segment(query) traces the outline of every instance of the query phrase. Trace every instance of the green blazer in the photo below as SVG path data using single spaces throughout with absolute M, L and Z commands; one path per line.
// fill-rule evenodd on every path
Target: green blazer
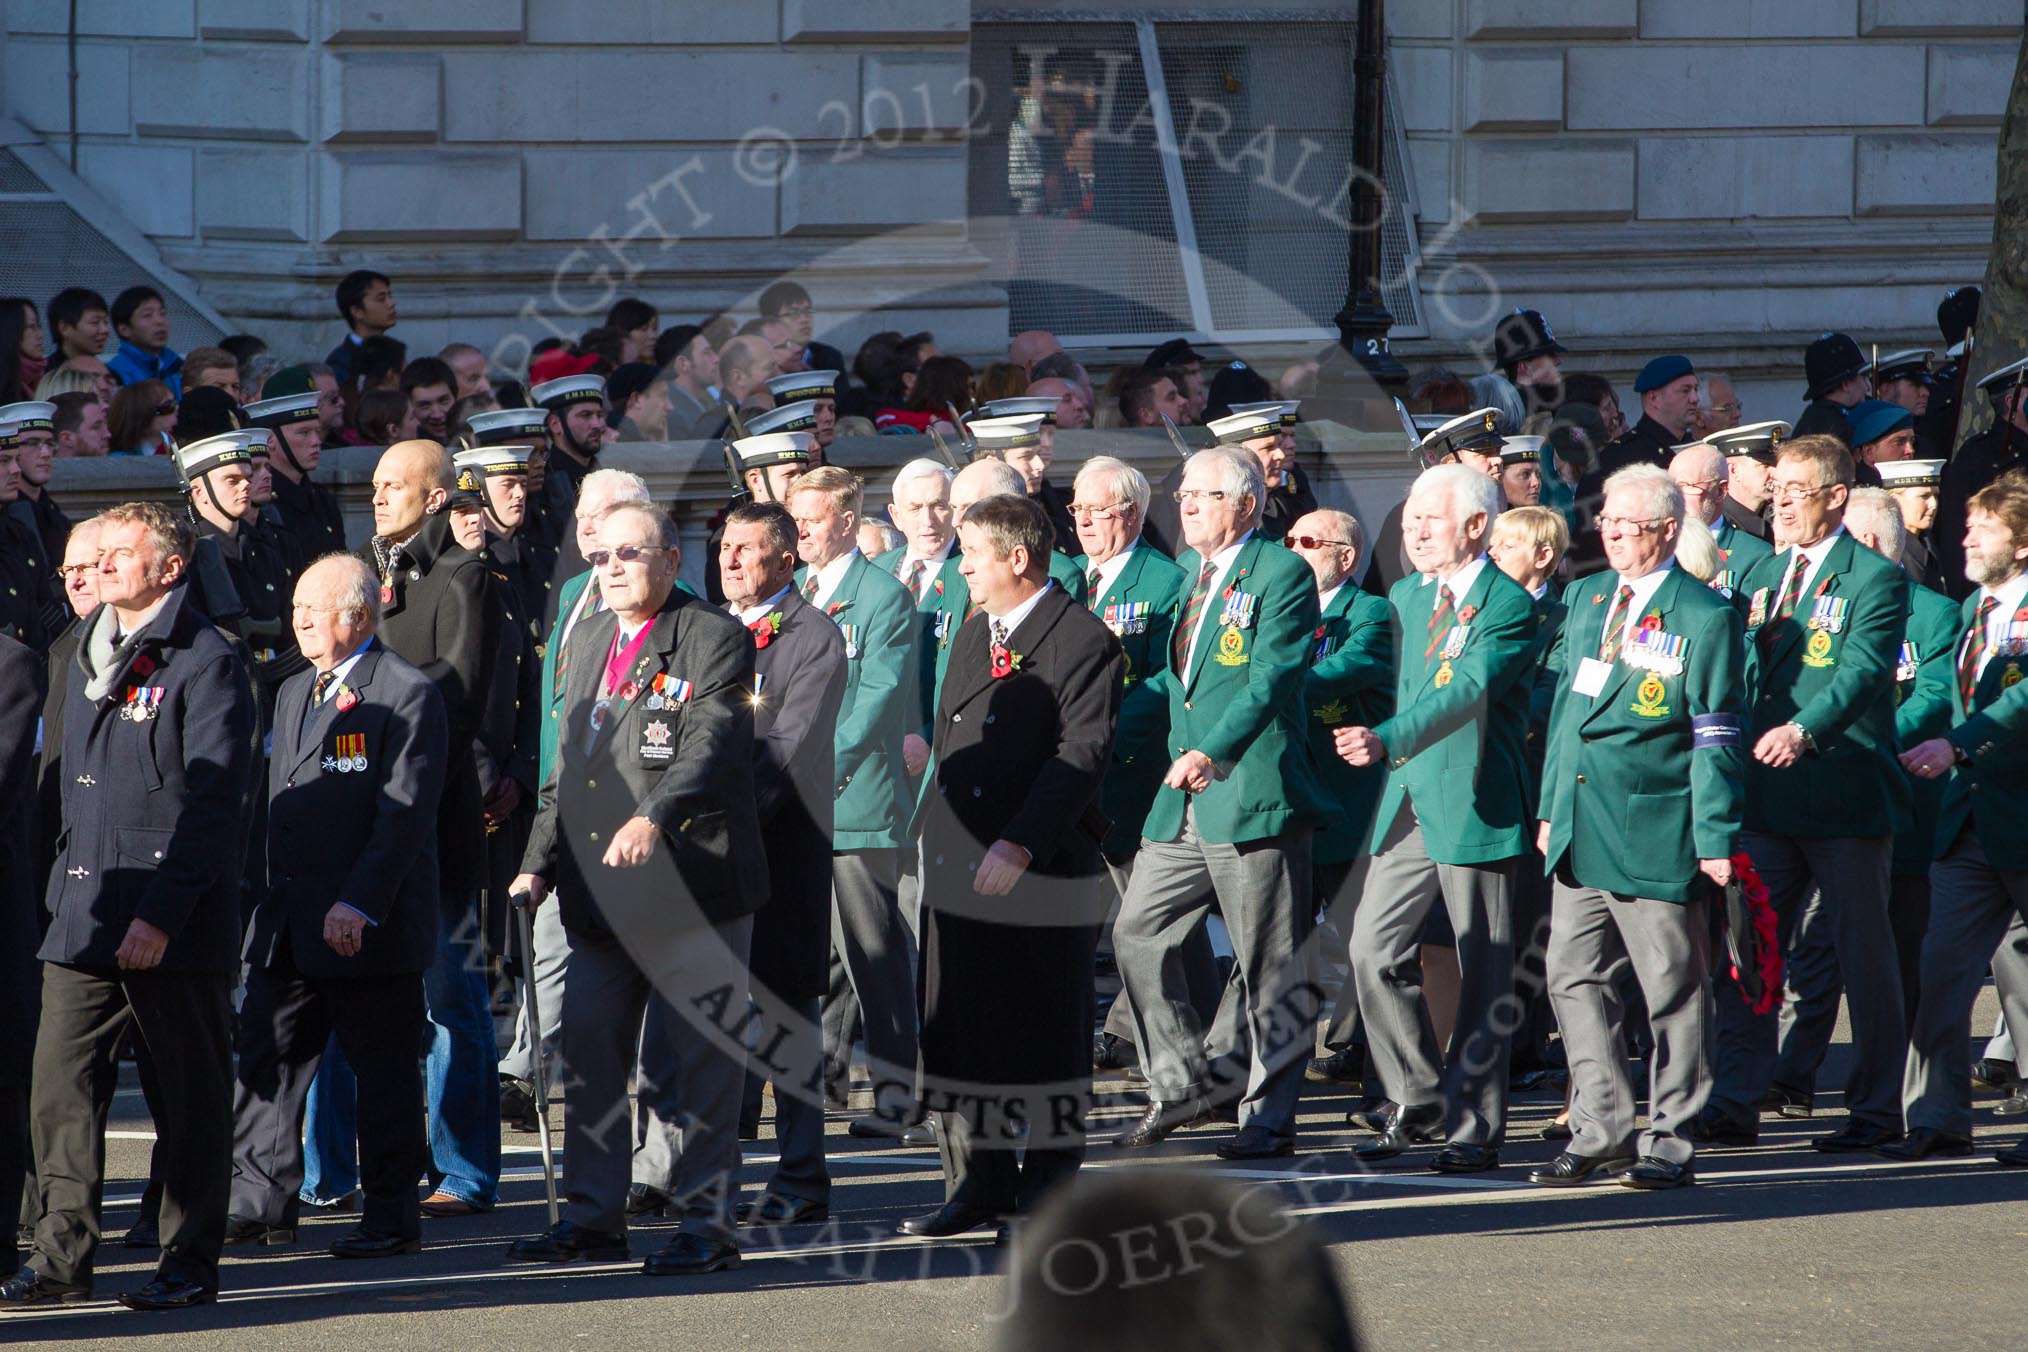
M 1722 516 L 1713 533 L 1720 555 L 1719 570 L 1711 582 L 1712 589 L 1728 599 L 1734 596 L 1743 580 L 1753 568 L 1774 554 L 1773 547 L 1767 542 L 1744 531 Z
M 1539 783 L 1544 759 L 1558 676 L 1549 663 L 1568 615 L 1568 607 L 1552 593 L 1534 601 L 1537 623 L 1535 672 L 1531 688 L 1529 725 L 1526 737 L 1526 751 L 1532 779 Z
M 1618 894 L 1680 903 L 1690 900 L 1703 858 L 1729 858 L 1736 852 L 1744 799 L 1744 659 L 1740 619 L 1727 600 L 1680 568 L 1671 568 L 1636 622 L 1682 642 L 1674 671 L 1638 664 L 1639 648 L 1623 649 L 1595 697 L 1574 689 L 1583 658 L 1598 656 L 1619 574 L 1608 571 L 1573 582 L 1564 595 L 1571 614 L 1550 664 L 1559 676 L 1542 782 L 1541 818 L 1551 826 L 1545 865 L 1552 871 L 1565 864 L 1579 884 Z
M 913 730 L 931 742 L 935 711 L 953 642 L 970 609 L 969 584 L 960 570 L 961 557 L 955 552 L 941 566 L 919 607 L 923 638 L 916 656 L 917 706 Z M 1086 578 L 1069 557 L 1052 549 L 1049 555 L 1049 573 L 1079 605 L 1085 602 Z M 898 566 L 899 556 L 891 552 L 884 556 Z
M 1103 596 L 1087 598 L 1092 610 L 1119 640 L 1125 655 L 1124 690 L 1111 759 L 1102 788 L 1100 807 L 1111 823 L 1103 847 L 1109 855 L 1131 854 L 1138 846 L 1150 807 L 1172 758 L 1167 755 L 1168 708 L 1165 690 L 1155 678 L 1167 671 L 1184 576 L 1175 564 L 1150 545 L 1137 545 Z M 1081 555 L 1071 565 L 1088 580 L 1090 561 Z
M 908 729 L 917 616 L 914 598 L 903 585 L 861 555 L 854 555 L 825 610 L 846 636 L 846 684 L 834 735 L 835 758 L 833 848 L 838 851 L 900 847 L 905 842 L 912 795 L 901 757 L 902 738 Z M 804 584 L 808 569 L 797 570 L 797 586 Z
M 1947 853 L 1966 829 L 1972 829 L 1993 868 L 2012 871 L 2028 869 L 2028 755 L 2023 755 L 2028 723 L 2028 654 L 1995 653 L 1987 662 L 1967 709 L 1953 674 L 1951 693 L 1954 724 L 1944 735 L 1966 758 L 1947 781 L 1936 834 L 1937 857 Z M 1962 639 L 1975 617 L 1979 592 L 1963 601 L 1959 639 L 1951 648 L 1954 666 Z M 2014 621 L 2028 625 L 2028 605 L 2016 611 Z
M 1898 746 L 1904 751 L 1923 741 L 1943 735 L 1957 717 L 1954 699 L 1957 646 L 1961 626 L 1959 607 L 1939 592 L 1911 583 L 1910 612 L 1896 678 L 1897 698 L 1896 721 Z M 1913 826 L 1895 834 L 1893 873 L 1924 876 L 1936 852 L 1937 823 L 1947 786 L 1947 778 L 1925 779 L 1910 776 Z
M 558 592 L 558 618 L 543 648 L 540 691 L 544 704 L 544 714 L 540 723 L 538 784 L 547 784 L 556 759 L 559 727 L 564 705 L 564 684 L 557 669 L 562 644 L 559 640 L 564 625 L 585 587 L 591 583 L 594 574 L 588 569 L 562 582 Z
M 1353 767 L 1336 753 L 1334 735 L 1340 726 L 1374 727 L 1392 714 L 1395 676 L 1395 638 L 1389 604 L 1349 582 L 1341 586 L 1321 615 L 1302 696 L 1310 753 L 1322 786 L 1335 810 L 1329 823 L 1313 837 L 1313 863 L 1335 864 L 1363 856 L 1384 773 L 1381 766 Z
M 1909 582 L 1900 568 L 1841 533 L 1830 546 L 1824 564 L 1788 620 L 1773 619 L 1790 552 L 1772 555 L 1748 572 L 1733 601 L 1745 613 L 1749 702 L 1746 830 L 1779 835 L 1828 838 L 1890 835 L 1910 825 L 1908 782 L 1897 764 L 1894 674 L 1907 623 Z M 1791 722 L 1801 725 L 1815 744 L 1794 765 L 1777 771 L 1751 758 L 1752 749 L 1767 731 Z M 1822 624 L 1814 618 L 1820 604 L 1838 608 L 1838 618 Z
M 1424 656 L 1438 589 L 1434 580 L 1415 573 L 1398 581 L 1388 594 L 1398 633 L 1399 655 L 1394 716 L 1374 729 L 1385 747 L 1387 771 L 1368 849 L 1378 854 L 1406 800 L 1412 801 L 1430 859 L 1460 865 L 1499 861 L 1531 852 L 1532 796 L 1525 751 L 1539 622 L 1532 597 L 1487 559 L 1466 595 L 1456 600 L 1461 615 L 1470 610 L 1461 653 L 1446 661 L 1438 651 Z
M 1240 844 L 1326 824 L 1332 809 L 1311 765 L 1301 699 L 1319 620 L 1314 574 L 1296 554 L 1255 534 L 1244 542 L 1219 592 L 1209 596 L 1194 636 L 1188 679 L 1172 668 L 1160 675 L 1170 719 L 1167 756 L 1170 762 L 1188 750 L 1200 750 L 1214 762 L 1217 778 L 1191 803 L 1194 829 L 1209 844 Z M 1158 791 L 1144 829 L 1145 839 L 1169 843 L 1181 835 L 1187 795 L 1166 785 Z M 1183 574 L 1184 607 L 1203 563 L 1196 551 L 1185 549 L 1176 561 Z M 1222 623 L 1228 601 L 1251 610 L 1238 624 Z

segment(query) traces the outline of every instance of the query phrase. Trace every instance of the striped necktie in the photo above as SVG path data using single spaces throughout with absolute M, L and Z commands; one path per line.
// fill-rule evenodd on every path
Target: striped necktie
M 1100 568 L 1093 567 L 1087 575 L 1087 603 L 1089 607 L 1096 608 L 1102 598 L 1102 577 Z
M 313 686 L 311 705 L 313 709 L 321 706 L 329 690 L 336 680 L 335 671 L 323 671 L 316 676 Z
M 814 605 L 818 590 L 818 577 L 813 571 L 807 578 L 802 590 L 803 600 Z
M 912 595 L 919 596 L 918 587 L 926 566 L 925 561 L 919 558 L 906 558 L 898 578 Z
M 1625 636 L 1625 628 L 1630 617 L 1633 594 L 1631 587 L 1623 584 L 1618 590 L 1601 642 L 1600 659 L 1603 663 L 1610 664 L 1616 660 Z
M 1998 606 L 1997 598 L 1989 595 L 1981 599 L 1959 663 L 1959 687 L 1965 711 L 1971 713 L 1983 662 L 1990 647 L 1988 631 L 1990 614 Z
M 1446 584 L 1439 583 L 1438 599 L 1428 625 L 1428 641 L 1424 656 L 1425 663 L 1436 653 L 1456 616 L 1453 594 Z
M 1179 674 L 1184 673 L 1188 665 L 1188 659 L 1194 642 L 1195 632 L 1207 602 L 1210 585 L 1216 570 L 1216 561 L 1205 561 L 1175 633 L 1172 665 Z

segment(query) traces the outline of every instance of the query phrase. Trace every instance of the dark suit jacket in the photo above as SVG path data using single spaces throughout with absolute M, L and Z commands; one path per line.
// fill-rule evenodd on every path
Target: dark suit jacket
M 63 744 L 63 711 L 68 689 L 68 674 L 74 665 L 83 621 L 73 621 L 51 645 L 44 661 L 41 747 L 36 800 L 36 848 L 33 877 L 38 889 L 48 877 L 57 853 L 57 842 L 62 826 Z M 46 912 L 37 906 L 38 926 L 46 921 Z
M 308 709 L 315 672 L 306 670 L 285 683 L 279 694 L 269 777 L 268 853 L 270 888 L 249 924 L 245 958 L 255 968 L 270 965 L 285 942 L 295 971 L 313 979 L 423 971 L 435 957 L 438 925 L 435 814 L 449 760 L 448 728 L 441 696 L 428 678 L 377 642 L 360 656 L 341 684 L 355 704 L 335 687 L 315 710 Z M 322 938 L 323 917 L 339 901 L 369 918 L 361 950 L 352 957 L 339 956 Z
M 0 1086 L 26 1086 L 39 1008 L 40 971 L 35 956 L 40 940 L 36 865 L 40 837 L 27 827 L 33 816 L 36 785 L 35 735 L 45 681 L 43 662 L 28 647 L 11 638 L 0 637 L 0 815 L 11 826 L 0 834 Z
M 1002 678 L 992 676 L 988 616 L 981 611 L 959 628 L 935 718 L 933 789 L 924 811 L 922 900 L 924 933 L 921 1048 L 925 1074 L 1001 1085 L 1074 1080 L 1088 1072 L 1093 998 L 1090 963 L 1105 905 L 1100 847 L 1107 825 L 1097 807 L 1122 697 L 1124 671 L 1120 644 L 1098 619 L 1058 587 L 1049 590 L 1008 638 L 1021 666 Z M 1003 838 L 1030 852 L 1030 867 L 1009 895 L 985 898 L 972 890 L 973 874 L 988 848 Z
M 754 791 L 771 886 L 768 898 L 756 917 L 751 949 L 753 981 L 783 999 L 816 999 L 825 993 L 828 982 L 835 776 L 835 733 L 846 680 L 844 641 L 837 624 L 810 605 L 791 587 L 777 608 L 781 626 L 754 656 L 760 687 L 754 703 Z
M 91 701 L 81 658 L 67 671 L 63 735 L 62 834 L 46 897 L 52 917 L 39 954 L 44 961 L 110 967 L 132 919 L 141 918 L 169 936 L 162 972 L 236 973 L 240 952 L 240 873 L 244 839 L 243 812 L 254 776 L 254 700 L 244 667 L 225 638 L 192 603 L 187 586 L 177 586 L 153 619 L 118 651 L 109 694 Z M 135 688 L 160 691 L 155 717 L 136 722 L 122 715 Z M 113 623 L 107 607 L 100 606 L 86 624 Z
M 559 889 L 566 928 L 579 935 L 625 937 L 639 961 L 649 950 L 633 940 L 651 941 L 671 928 L 729 921 L 758 910 L 769 892 L 769 873 L 755 806 L 752 689 L 755 655 L 753 637 L 737 621 L 680 589 L 674 589 L 651 625 L 651 634 L 595 732 L 589 731 L 617 624 L 609 610 L 581 620 L 563 656 L 559 677 L 565 688 L 557 751 L 522 866 Z M 611 870 L 600 861 L 616 830 L 637 815 L 655 823 L 662 839 L 645 866 Z
M 434 515 L 402 548 L 402 563 L 392 576 L 393 599 L 385 604 L 378 639 L 433 681 L 443 698 L 453 746 L 471 748 L 484 722 L 492 670 L 498 651 L 499 608 L 491 595 L 491 579 L 482 557 L 455 544 L 446 514 Z M 462 755 L 449 768 L 438 814 L 441 899 L 446 906 L 459 905 L 487 883 L 487 859 L 479 771 L 471 755 Z M 361 554 L 378 571 L 371 543 Z
M 341 508 L 331 490 L 307 479 L 299 484 L 278 471 L 272 474 L 274 502 L 284 526 L 293 538 L 300 564 L 304 566 L 327 553 L 342 552 L 347 548 Z M 278 458 L 286 452 L 277 444 L 273 455 Z
M 1766 516 L 1750 510 L 1728 493 L 1723 500 L 1721 510 L 1723 517 L 1737 528 L 1758 539 L 1766 542 L 1770 537 L 1770 529 Z

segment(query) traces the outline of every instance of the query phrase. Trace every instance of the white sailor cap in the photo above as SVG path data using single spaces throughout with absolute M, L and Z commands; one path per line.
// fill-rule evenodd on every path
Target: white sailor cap
M 278 428 L 298 422 L 314 420 L 318 417 L 319 392 L 312 391 L 307 393 L 262 400 L 244 406 L 242 412 L 249 422 L 267 428 Z
M 558 378 L 535 385 L 528 392 L 532 403 L 552 412 L 560 412 L 573 403 L 594 402 L 604 405 L 606 397 L 605 380 L 601 376 L 586 374 Z
M 780 405 L 745 420 L 746 431 L 755 436 L 776 433 L 807 432 L 815 429 L 818 419 L 818 405 L 813 398 Z
M 1282 400 L 1231 405 L 1230 413 L 1248 413 L 1268 409 L 1275 409 L 1279 411 L 1281 424 L 1285 428 L 1294 426 L 1298 420 L 1300 400 Z
M 1892 489 L 1939 486 L 1945 461 L 1941 459 L 1882 460 L 1874 465 L 1885 488 Z
M 240 432 L 234 431 L 202 439 L 177 448 L 172 455 L 183 481 L 187 484 L 209 471 L 233 464 L 249 464 L 252 458 L 246 439 Z
M 1977 382 L 1978 387 L 1994 397 L 2000 396 L 2028 379 L 2028 358 L 2023 358 L 1989 374 Z
M 56 408 L 52 401 L 26 400 L 0 406 L 0 427 L 7 429 L 1 434 L 9 444 L 24 433 L 39 430 L 52 431 Z
M 1219 442 L 1242 442 L 1279 435 L 1282 425 L 1280 403 L 1263 403 L 1234 409 L 1225 416 L 1215 419 L 1206 424 L 1207 428 Z
M 455 450 L 452 457 L 455 469 L 461 472 L 469 470 L 483 477 L 527 474 L 530 448 L 517 443 L 492 446 L 481 446 Z
M 1034 396 L 1022 395 L 992 400 L 963 416 L 967 425 L 981 420 L 1040 415 L 1044 426 L 1055 425 L 1060 398 L 1051 396 Z
M 1498 430 L 1501 415 L 1498 410 L 1488 407 L 1449 419 L 1425 435 L 1415 449 L 1426 463 L 1433 463 L 1465 451 L 1475 451 L 1483 454 L 1499 452 L 1504 439 Z
M 1046 421 L 1041 413 L 1028 415 L 974 419 L 966 424 L 967 431 L 975 438 L 980 449 L 995 452 L 1038 446 L 1041 442 L 1041 433 Z
M 735 440 L 732 444 L 745 469 L 756 469 L 778 464 L 808 464 L 817 448 L 813 433 L 805 431 L 778 431 L 771 433 L 752 435 Z
M 543 438 L 549 410 L 539 407 L 497 409 L 473 414 L 467 420 L 468 433 L 481 447 L 492 447 L 508 442 Z
M 1502 443 L 1501 452 L 1503 464 L 1510 465 L 1529 463 L 1541 464 L 1543 457 L 1543 447 L 1547 439 L 1538 435 L 1505 436 Z
M 788 373 L 770 378 L 764 383 L 777 403 L 828 398 L 835 398 L 840 373 L 835 370 L 815 370 Z
M 1735 426 L 1708 434 L 1703 440 L 1727 456 L 1747 456 L 1769 463 L 1773 462 L 1781 442 L 1793 432 L 1790 424 L 1779 419 Z

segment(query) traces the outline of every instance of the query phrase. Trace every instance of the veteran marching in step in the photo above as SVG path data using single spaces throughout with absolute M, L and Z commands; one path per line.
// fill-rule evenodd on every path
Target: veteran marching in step
M 250 403 L 201 385 L 172 407 L 174 508 L 128 503 L 76 522 L 41 490 L 76 423 L 68 395 L 0 404 L 0 940 L 0 1203 L 22 1222 L 0 1311 L 91 1299 L 104 1223 L 104 1123 L 129 1047 L 158 1141 L 138 1218 L 119 1242 L 155 1265 L 120 1301 L 155 1312 L 212 1303 L 240 1257 L 293 1250 L 331 1213 L 330 1254 L 399 1267 L 503 1203 L 502 1127 L 537 1132 L 550 1215 L 489 1260 L 519 1267 L 618 1263 L 693 1281 L 842 1221 L 922 1240 L 1012 1232 L 1078 1181 L 1094 1140 L 1118 1163 L 1206 1145 L 1246 1173 L 1276 1177 L 1288 1157 L 1348 1152 L 1360 1168 L 1657 1191 L 1713 1184 L 1712 1151 L 1758 1147 L 1763 1118 L 1845 1114 L 1811 1138 L 1817 1152 L 1919 1161 L 1975 1151 L 1974 1074 L 2012 1089 L 2002 1051 L 1971 1063 L 1969 1018 L 1991 971 L 2009 1035 L 2028 1027 L 2028 479 L 2028 360 L 1980 380 L 1995 426 L 1953 448 L 1973 290 L 1939 311 L 1947 365 L 1918 345 L 1867 361 L 1855 337 L 1829 331 L 1798 355 L 1809 401 L 1796 421 L 1746 421 L 1731 381 L 1668 352 L 1641 365 L 1630 429 L 1605 378 L 1573 371 L 1540 312 L 1516 310 L 1492 337 L 1499 374 L 1430 381 L 1410 406 L 1404 473 L 1377 485 L 1339 463 L 1262 375 L 1235 361 L 1203 387 L 1185 343 L 1120 382 L 1159 470 L 1106 455 L 1067 464 L 1056 428 L 1090 421 L 1088 373 L 1060 351 L 1002 398 L 942 401 L 932 340 L 917 334 L 880 399 L 783 315 L 740 337 L 679 325 L 661 371 L 633 310 L 611 391 L 591 350 L 538 357 L 533 385 L 443 416 L 443 392 L 487 394 L 476 348 L 410 368 L 429 436 L 388 435 L 355 540 L 319 467 L 346 414 L 328 366 L 282 367 Z M 637 475 L 599 464 L 612 433 L 653 455 L 660 380 L 682 424 L 721 434 L 735 498 L 708 522 L 672 519 Z M 854 1164 L 935 1148 L 941 1193 L 898 1215 L 864 1205 Z M 863 414 L 917 439 L 869 489 L 847 423 Z M 1509 1126 L 1510 1095 L 1558 1087 L 1566 1101 L 1525 1164 Z M 1841 1084 L 1821 1084 L 1842 1009 L 1852 1032 Z

